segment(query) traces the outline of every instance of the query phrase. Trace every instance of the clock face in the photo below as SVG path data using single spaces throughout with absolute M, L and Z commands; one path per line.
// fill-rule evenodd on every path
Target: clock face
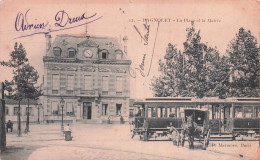
M 92 57 L 93 56 L 93 52 L 90 50 L 85 50 L 84 52 L 84 56 L 88 58 Z

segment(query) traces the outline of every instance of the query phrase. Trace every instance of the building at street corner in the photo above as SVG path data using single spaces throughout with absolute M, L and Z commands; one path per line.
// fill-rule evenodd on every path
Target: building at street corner
M 44 67 L 44 88 L 43 86 L 44 95 L 42 101 L 44 108 L 44 121 L 49 121 L 53 122 L 62 120 L 62 111 L 63 109 L 64 121 L 78 121 L 98 123 L 107 122 L 108 118 L 112 121 L 120 121 L 121 116 L 128 121 L 129 111 L 130 83 L 130 77 L 128 71 L 131 61 L 126 59 L 127 52 L 126 49 L 126 44 L 127 38 L 123 37 L 123 48 L 115 38 L 91 36 L 63 35 L 57 35 L 52 43 L 51 34 L 46 34 L 46 56 L 43 57 Z M 63 98 L 65 102 L 61 105 L 61 98 Z

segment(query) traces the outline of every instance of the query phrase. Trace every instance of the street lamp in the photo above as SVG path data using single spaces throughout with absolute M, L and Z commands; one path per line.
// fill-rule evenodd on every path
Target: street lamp
M 65 101 L 64 101 L 63 97 L 61 97 L 60 102 L 62 110 L 62 116 L 61 129 L 62 133 L 64 131 L 63 118 L 63 110 Z
M 37 110 L 38 108 L 38 119 L 37 123 L 40 124 L 40 117 L 39 119 L 40 115 L 40 109 L 42 105 L 41 103 L 37 103 L 37 108 L 38 106 Z

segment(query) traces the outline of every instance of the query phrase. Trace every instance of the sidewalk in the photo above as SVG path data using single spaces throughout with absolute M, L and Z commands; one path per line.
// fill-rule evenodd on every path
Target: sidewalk
M 63 136 L 62 136 L 60 124 L 53 124 L 32 124 L 30 127 L 30 132 L 27 134 L 23 134 L 22 137 L 17 137 L 16 133 L 7 133 L 7 142 L 8 154 L 1 155 L 3 160 L 16 159 L 28 159 L 32 160 L 37 159 L 53 159 L 57 160 L 68 159 L 88 159 L 92 160 L 97 159 L 148 159 L 163 159 L 167 160 L 172 159 L 190 159 L 190 157 L 208 160 L 209 159 L 222 159 L 220 160 L 228 159 L 241 159 L 241 155 L 245 159 L 257 159 L 260 155 L 257 155 L 259 152 L 258 142 L 246 141 L 248 142 L 238 141 L 221 141 L 210 142 L 210 144 L 206 151 L 202 150 L 202 145 L 198 143 L 195 143 L 195 150 L 188 150 L 188 143 L 186 142 L 184 147 L 174 147 L 171 141 L 150 141 L 146 142 L 140 141 L 138 136 L 131 140 L 130 126 L 126 124 L 122 125 L 118 124 L 81 124 L 77 123 L 71 125 L 73 140 L 71 141 L 65 141 Z
M 32 124 L 30 127 L 30 132 L 26 133 L 25 134 L 22 129 L 22 138 L 17 136 L 17 132 L 15 129 L 12 133 L 10 132 L 7 133 L 7 142 L 20 142 L 21 140 L 24 142 L 42 141 L 61 140 L 62 140 L 60 125 L 56 124 L 55 125 L 37 124 Z

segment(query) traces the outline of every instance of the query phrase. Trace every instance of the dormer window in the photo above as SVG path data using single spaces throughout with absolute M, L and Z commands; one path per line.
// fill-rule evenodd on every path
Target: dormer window
M 53 53 L 55 57 L 60 57 L 61 55 L 61 49 L 59 47 L 55 47 L 54 49 L 53 47 Z
M 70 58 L 74 58 L 76 54 L 76 50 L 73 48 L 69 48 L 68 51 L 68 57 Z
M 107 59 L 108 57 L 108 56 L 107 52 L 102 52 L 102 59 Z
M 108 53 L 109 54 L 107 50 L 104 50 L 100 52 L 100 55 L 101 59 L 108 59 L 109 58 L 108 55 L 109 57 Z
M 120 60 L 121 58 L 122 60 L 122 54 L 118 53 L 116 55 L 116 59 Z
M 116 55 L 116 59 L 120 60 L 121 58 L 122 60 L 123 52 L 121 50 L 117 50 L 115 51 Z

